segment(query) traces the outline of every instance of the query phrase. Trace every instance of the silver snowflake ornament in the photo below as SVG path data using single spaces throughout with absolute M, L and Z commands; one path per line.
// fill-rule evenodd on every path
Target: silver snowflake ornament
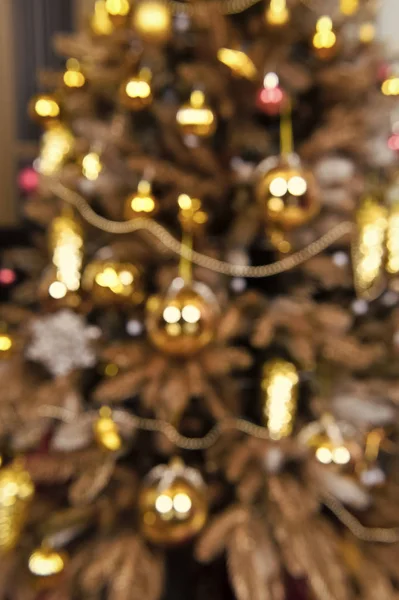
M 53 375 L 58 376 L 66 375 L 76 368 L 85 368 L 92 367 L 96 362 L 96 355 L 93 348 L 93 340 L 98 339 L 102 332 L 96 327 L 88 326 L 84 318 L 66 309 L 53 314 L 36 319 L 31 326 L 32 338 L 26 354 L 29 359 L 43 364 Z

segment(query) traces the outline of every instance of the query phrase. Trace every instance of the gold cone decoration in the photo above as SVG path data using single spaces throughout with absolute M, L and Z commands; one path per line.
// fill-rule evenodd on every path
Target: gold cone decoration
M 34 485 L 29 474 L 25 469 L 22 462 L 16 461 L 8 467 L 4 468 L 0 471 L 0 552 L 6 552 L 12 550 L 17 544 L 26 520 L 29 506 L 34 494 Z
M 289 436 L 292 432 L 295 420 L 298 396 L 298 391 L 299 377 L 295 365 L 290 362 L 280 359 L 274 359 L 266 363 L 263 368 L 263 377 L 261 386 L 264 394 L 264 404 L 263 408 L 266 426 L 268 429 L 271 439 L 276 440 Z

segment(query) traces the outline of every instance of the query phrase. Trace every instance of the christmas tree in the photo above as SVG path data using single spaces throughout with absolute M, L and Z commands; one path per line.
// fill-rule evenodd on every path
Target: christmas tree
M 41 93 L 31 100 L 30 115 L 45 128 L 36 167 L 39 181 L 26 200 L 26 215 L 34 224 L 35 250 L 10 249 L 4 258 L 8 266 L 26 273 L 25 281 L 16 287 L 12 302 L 2 306 L 0 427 L 3 465 L 0 471 L 0 597 L 5 599 L 90 600 L 194 599 L 281 600 L 295 598 L 321 600 L 398 599 L 399 520 L 397 475 L 399 267 L 397 186 L 395 182 L 397 132 L 391 118 L 399 91 L 399 79 L 384 60 L 381 47 L 375 40 L 375 0 L 197 0 L 191 4 L 174 0 L 98 0 L 83 32 L 56 37 L 55 48 L 67 60 L 64 73 L 40 73 Z

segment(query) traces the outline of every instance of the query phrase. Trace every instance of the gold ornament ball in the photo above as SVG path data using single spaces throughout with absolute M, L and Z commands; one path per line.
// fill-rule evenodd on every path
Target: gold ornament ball
M 31 119 L 40 125 L 45 127 L 50 125 L 55 122 L 58 122 L 61 111 L 60 106 L 55 97 L 49 94 L 38 94 L 31 99 L 28 108 L 28 113 Z
M 132 305 L 140 303 L 143 299 L 142 277 L 139 269 L 130 263 L 122 263 L 114 261 L 106 261 L 96 260 L 86 266 L 82 280 L 82 287 L 84 291 L 89 292 L 92 300 L 95 305 L 102 306 L 119 304 L 120 305 Z
M 25 469 L 21 462 L 16 461 L 13 464 L 0 470 L 0 551 L 5 552 L 12 550 L 17 544 L 28 514 L 28 508 L 34 494 L 34 485 L 29 474 Z
M 206 138 L 214 134 L 216 130 L 217 122 L 216 116 L 206 102 L 205 96 L 203 92 L 199 90 L 194 90 L 191 95 L 189 102 L 181 106 L 177 113 L 176 118 L 178 124 L 184 136 L 185 135 L 193 135 Z
M 171 25 L 172 21 L 170 12 L 166 3 L 160 0 L 142 0 L 136 7 L 133 14 L 133 25 L 135 29 L 141 36 L 145 40 L 153 42 L 164 42 L 168 40 L 171 34 Z
M 171 546 L 180 544 L 191 539 L 200 532 L 206 522 L 208 514 L 208 505 L 205 485 L 199 471 L 187 467 L 179 461 L 166 465 L 159 465 L 152 470 L 145 480 L 139 495 L 139 508 L 141 529 L 145 537 L 151 542 L 162 545 Z
M 152 188 L 151 183 L 145 180 L 139 181 L 137 191 L 127 197 L 125 204 L 124 216 L 127 221 L 138 217 L 151 217 L 155 215 L 159 207 L 157 200 L 152 193 Z
M 204 284 L 196 283 L 189 285 L 185 285 L 182 279 L 178 278 L 173 283 L 166 296 L 153 296 L 147 303 L 147 310 L 146 323 L 148 334 L 152 342 L 157 348 L 166 353 L 177 356 L 184 356 L 193 355 L 210 343 L 214 335 L 219 313 L 219 308 L 216 300 L 210 289 Z
M 122 105 L 129 110 L 136 111 L 141 111 L 151 105 L 153 99 L 151 85 L 151 72 L 147 69 L 142 69 L 137 76 L 132 76 L 123 81 L 119 90 L 119 100 Z
M 31 552 L 28 563 L 29 570 L 33 577 L 33 585 L 38 591 L 42 591 L 53 588 L 59 584 L 59 579 L 62 575 L 66 566 L 69 561 L 68 555 L 64 552 L 60 552 L 44 545 Z
M 271 168 L 262 173 L 259 179 L 256 190 L 257 199 L 263 208 L 267 223 L 275 225 L 284 230 L 294 229 L 307 223 L 320 211 L 320 196 L 318 187 L 315 177 L 310 171 L 303 168 L 295 161 L 279 158 Z

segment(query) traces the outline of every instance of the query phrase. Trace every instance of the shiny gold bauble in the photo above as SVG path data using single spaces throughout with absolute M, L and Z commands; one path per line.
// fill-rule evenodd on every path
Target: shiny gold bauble
M 217 124 L 217 120 L 215 115 L 211 108 L 207 105 L 204 93 L 199 90 L 194 90 L 191 95 L 189 102 L 181 106 L 177 113 L 176 118 L 178 124 L 184 136 L 185 135 L 193 135 L 206 138 L 214 134 Z
M 130 77 L 123 81 L 119 89 L 119 99 L 121 104 L 126 108 L 133 111 L 140 111 L 146 108 L 151 104 L 153 99 L 151 87 L 151 72 L 147 69 L 142 69 L 138 75 Z
M 214 295 L 206 285 L 198 282 L 190 285 L 185 285 L 182 279 L 178 278 L 172 284 L 165 296 L 154 296 L 147 301 L 147 312 L 146 323 L 148 334 L 153 344 L 165 353 L 178 356 L 186 356 L 194 354 L 206 346 L 212 339 L 214 335 L 219 313 L 219 308 Z
M 102 407 L 99 412 L 99 417 L 95 422 L 93 427 L 95 440 L 101 448 L 109 452 L 115 452 L 121 449 L 122 445 L 122 439 L 120 435 L 118 427 L 112 417 L 112 412 L 110 408 L 106 407 Z
M 294 229 L 310 221 L 320 211 L 320 195 L 317 183 L 313 174 L 301 166 L 297 157 L 291 156 L 286 158 L 278 157 L 264 161 L 259 168 L 260 174 L 256 190 L 257 198 L 263 209 L 267 223 L 277 226 L 285 230 Z
M 145 480 L 139 496 L 139 503 L 140 523 L 144 536 L 151 542 L 163 545 L 176 545 L 189 540 L 201 531 L 206 522 L 208 513 L 208 504 L 205 484 L 199 472 L 195 469 L 186 467 L 184 463 L 175 458 L 169 465 L 159 465 L 151 471 Z
M 61 111 L 60 106 L 55 97 L 49 94 L 38 94 L 32 98 L 28 106 L 28 112 L 31 119 L 42 126 L 48 126 L 58 121 Z
M 87 265 L 82 278 L 82 288 L 89 293 L 94 304 L 99 306 L 114 305 L 131 305 L 139 303 L 143 300 L 142 278 L 139 269 L 130 263 L 122 263 L 114 261 L 109 261 L 95 260 Z
M 159 207 L 158 202 L 152 193 L 152 187 L 150 182 L 145 180 L 140 181 L 136 192 L 128 196 L 125 202 L 125 206 L 124 215 L 126 220 L 130 220 L 139 217 L 151 217 L 155 215 Z
M 16 461 L 10 466 L 0 470 L 0 552 L 5 552 L 14 548 L 17 544 L 28 514 L 29 505 L 34 495 L 34 485 L 29 474 L 25 469 L 22 463 Z
M 110 20 L 114 27 L 122 27 L 126 25 L 130 11 L 131 6 L 129 0 L 105 0 L 105 8 Z
M 166 3 L 161 0 L 142 0 L 135 8 L 133 15 L 133 26 L 143 39 L 154 42 L 164 42 L 168 40 L 171 34 L 171 27 L 172 21 L 170 12 Z
M 41 591 L 53 588 L 57 586 L 66 566 L 69 561 L 69 557 L 65 552 L 61 552 L 43 545 L 31 553 L 28 562 L 29 571 L 33 576 L 33 585 L 36 590 Z
M 51 265 L 44 273 L 40 281 L 38 290 L 39 298 L 43 306 L 48 310 L 58 310 L 64 308 L 77 309 L 81 304 L 81 298 L 78 292 L 68 290 L 66 285 L 57 278 L 57 269 Z

